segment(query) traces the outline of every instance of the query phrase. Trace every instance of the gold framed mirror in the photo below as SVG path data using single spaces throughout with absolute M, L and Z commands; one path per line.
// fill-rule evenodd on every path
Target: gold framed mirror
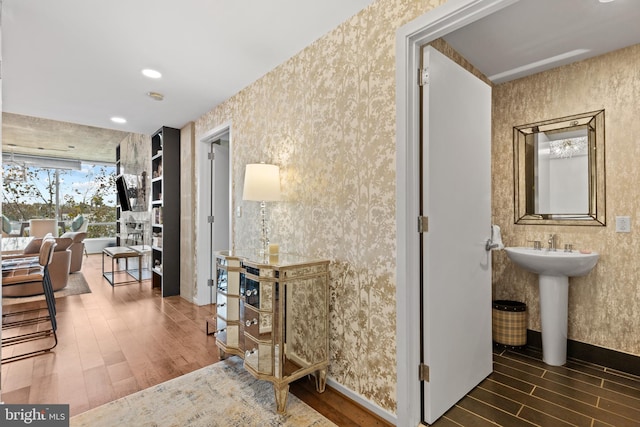
M 514 159 L 514 203 L 516 224 L 575 225 L 590 226 L 606 226 L 605 203 L 605 139 L 604 110 L 600 110 L 513 127 Z

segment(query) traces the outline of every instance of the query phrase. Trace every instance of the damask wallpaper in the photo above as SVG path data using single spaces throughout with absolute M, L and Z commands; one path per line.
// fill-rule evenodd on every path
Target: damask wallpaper
M 395 37 L 399 27 L 441 4 L 444 0 L 379 0 L 195 122 L 195 141 L 199 140 L 208 131 L 225 123 L 231 123 L 233 152 L 233 211 L 241 204 L 243 216 L 234 218 L 233 241 L 235 248 L 258 247 L 258 202 L 242 202 L 244 164 L 263 161 L 280 165 L 283 201 L 268 203 L 272 241 L 280 244 L 281 250 L 330 259 L 330 378 L 392 413 L 396 410 L 396 334 L 395 269 L 396 240 L 395 231 Z
M 242 201 L 244 164 L 263 161 L 280 165 L 284 201 L 268 203 L 272 242 L 280 243 L 280 250 L 330 258 L 330 378 L 390 412 L 396 411 L 395 269 L 396 265 L 395 204 L 395 33 L 400 26 L 447 1 L 443 0 L 379 0 L 195 122 L 194 143 L 212 129 L 230 122 L 232 133 L 232 210 L 241 205 L 242 216 L 233 218 L 233 244 L 236 249 L 258 246 L 258 203 Z M 640 149 L 633 136 L 639 133 L 633 100 L 638 99 L 640 87 L 634 75 L 640 62 L 640 48 L 633 47 L 607 55 L 495 87 L 494 92 L 492 164 L 493 178 L 493 221 L 501 226 L 506 245 L 525 245 L 528 240 L 543 240 L 548 233 L 558 233 L 562 242 L 599 251 L 602 258 L 593 272 L 586 277 L 570 279 L 569 338 L 640 356 L 640 317 L 637 313 L 640 300 L 635 260 L 638 256 L 637 241 L 640 173 L 632 164 Z M 603 108 L 606 112 L 607 227 L 518 226 L 513 224 L 513 186 L 511 129 L 515 125 Z M 529 311 L 529 328 L 540 330 L 536 277 L 511 265 L 503 252 L 494 254 L 494 297 L 525 300 Z M 631 234 L 614 233 L 614 215 L 630 215 L 633 221 Z
M 191 191 L 197 181 L 194 166 L 196 162 L 194 151 L 195 147 L 194 132 L 194 124 L 190 123 L 181 129 L 180 135 L 181 147 L 181 153 L 180 166 L 181 170 L 180 189 L 180 201 L 181 205 L 180 226 L 180 255 L 183 260 L 192 260 L 193 264 L 196 265 L 196 252 L 195 248 L 196 236 L 196 228 L 192 225 L 196 223 L 195 211 L 193 209 L 195 197 Z M 196 284 L 197 282 L 195 268 L 180 268 L 180 296 L 192 302 L 197 294 Z

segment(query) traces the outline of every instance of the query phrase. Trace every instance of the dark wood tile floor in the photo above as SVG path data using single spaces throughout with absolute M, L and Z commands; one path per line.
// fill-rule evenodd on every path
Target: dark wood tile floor
M 541 354 L 531 351 L 495 350 L 494 355 L 494 372 L 433 425 L 437 427 L 460 426 L 549 426 L 614 427 L 640 426 L 640 377 L 635 376 L 595 365 L 573 360 L 561 367 L 547 366 L 541 360 Z

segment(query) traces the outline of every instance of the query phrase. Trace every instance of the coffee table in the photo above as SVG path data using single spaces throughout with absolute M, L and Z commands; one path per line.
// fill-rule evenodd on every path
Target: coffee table
M 144 246 L 135 247 L 120 246 L 116 247 L 108 247 L 102 250 L 102 273 L 104 278 L 113 286 L 138 282 L 140 283 L 143 279 L 142 258 L 145 253 Z M 105 271 L 105 257 L 111 258 L 111 271 Z M 129 258 L 138 258 L 136 268 L 129 268 Z M 124 259 L 125 265 L 124 269 L 120 269 L 119 261 Z M 128 276 L 124 280 L 116 281 L 116 276 Z

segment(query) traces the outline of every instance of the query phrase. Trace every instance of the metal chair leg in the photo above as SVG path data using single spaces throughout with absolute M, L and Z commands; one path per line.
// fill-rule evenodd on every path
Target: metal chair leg
M 20 326 L 32 325 L 47 321 L 52 325 L 50 329 L 17 335 L 12 337 L 3 338 L 2 343 L 2 347 L 20 344 L 41 339 L 48 338 L 52 336 L 54 340 L 53 345 L 45 348 L 2 358 L 2 362 L 10 362 L 20 360 L 42 354 L 47 353 L 58 345 L 55 299 L 47 264 L 44 268 L 42 284 L 48 311 L 48 316 L 41 316 L 36 318 L 26 319 L 10 322 L 6 322 L 3 320 L 17 315 L 40 310 L 41 309 L 34 309 L 2 314 L 3 326 L 8 328 Z

